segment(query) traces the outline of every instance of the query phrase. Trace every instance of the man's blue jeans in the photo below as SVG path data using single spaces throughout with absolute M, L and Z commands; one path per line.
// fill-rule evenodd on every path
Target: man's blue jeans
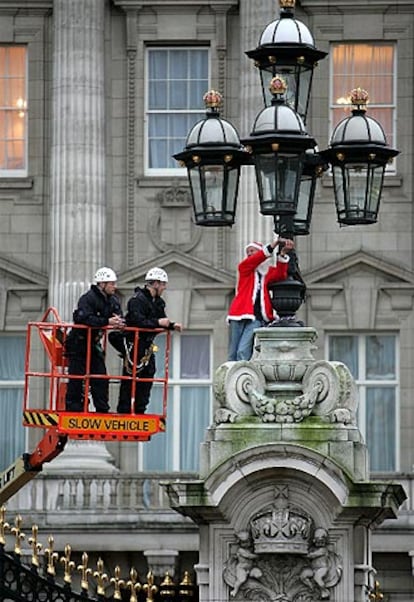
M 250 360 L 253 352 L 254 336 L 254 330 L 262 326 L 262 322 L 259 320 L 241 319 L 243 320 L 229 320 L 230 334 L 229 344 L 228 361 Z

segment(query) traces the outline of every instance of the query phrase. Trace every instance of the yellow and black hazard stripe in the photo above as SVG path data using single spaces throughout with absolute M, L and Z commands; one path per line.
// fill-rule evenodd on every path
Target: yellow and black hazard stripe
M 54 413 L 42 413 L 34 411 L 23 411 L 23 421 L 25 425 L 44 427 L 54 427 L 58 425 L 58 414 Z

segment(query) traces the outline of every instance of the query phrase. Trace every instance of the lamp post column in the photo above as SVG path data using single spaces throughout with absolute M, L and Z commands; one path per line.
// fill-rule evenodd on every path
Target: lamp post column
M 250 132 L 253 123 L 259 107 L 263 104 L 258 72 L 252 68 L 250 61 L 244 53 L 244 49 L 256 47 L 263 29 L 263 24 L 275 18 L 275 9 L 276 3 L 272 0 L 263 0 L 259 3 L 248 0 L 240 0 L 239 7 L 241 28 L 241 57 L 240 73 L 241 83 L 239 100 L 240 104 L 240 132 Z M 271 219 L 263 217 L 259 211 L 256 182 L 253 167 L 245 167 L 241 176 L 238 216 L 237 222 L 238 226 L 238 249 L 240 253 L 246 244 L 252 240 L 259 240 L 268 241 L 272 239 L 273 225 Z
M 104 258 L 105 216 L 104 77 L 104 23 L 105 3 L 100 0 L 55 0 L 53 4 L 53 35 L 52 116 L 50 240 L 50 267 L 49 304 L 57 307 L 62 318 L 66 320 L 71 319 L 73 308 L 78 298 L 88 287 L 94 272 Z

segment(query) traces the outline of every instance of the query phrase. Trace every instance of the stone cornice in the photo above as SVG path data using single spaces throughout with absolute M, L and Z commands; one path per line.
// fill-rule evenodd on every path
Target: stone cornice
M 197 7 L 209 7 L 213 8 L 238 6 L 240 0 L 158 0 L 112 0 L 113 4 L 125 10 L 129 10 L 134 9 L 138 10 L 149 7 L 154 9 L 161 8 L 183 8 L 188 7 L 192 8 Z

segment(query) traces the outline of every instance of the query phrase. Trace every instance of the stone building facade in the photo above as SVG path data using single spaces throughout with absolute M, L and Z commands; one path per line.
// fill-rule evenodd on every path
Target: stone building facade
M 258 74 L 244 52 L 256 47 L 263 28 L 279 16 L 278 2 L 269 0 L 0 0 L 0 96 L 0 151 L 0 360 L 4 368 L 0 391 L 21 391 L 22 376 L 7 364 L 7 358 L 21 359 L 27 321 L 38 320 L 48 306 L 55 306 L 64 320 L 69 320 L 77 297 L 87 288 L 98 266 L 108 264 L 116 270 L 123 304 L 151 266 L 160 265 L 170 274 L 166 300 L 172 318 L 185 324 L 184 334 L 174 338 L 168 435 L 155 437 L 150 444 L 74 442 L 39 477 L 8 502 L 9 509 L 38 522 L 43 533 L 53 531 L 58 546 L 70 545 L 127 565 L 135 563 L 142 572 L 149 565 L 160 575 L 166 567 L 179 573 L 198 562 L 199 528 L 170 509 L 159 480 L 194 478 L 198 471 L 198 446 L 213 415 L 213 371 L 227 359 L 226 311 L 235 287 L 236 266 L 249 240 L 272 240 L 273 221 L 259 215 L 254 174 L 248 167 L 243 171 L 236 224 L 232 229 L 203 229 L 194 225 L 186 176 L 169 157 L 183 146 L 183 133 L 204 111 L 199 99 L 207 86 L 220 90 L 225 97 L 221 114 L 247 136 L 262 104 Z M 300 317 L 318 331 L 317 359 L 338 359 L 349 364 L 360 393 L 359 425 L 369 445 L 372 477 L 402 482 L 408 496 L 397 521 L 386 521 L 373 535 L 374 564 L 388 601 L 409 602 L 414 596 L 413 482 L 414 292 L 412 181 L 413 47 L 414 3 L 408 0 L 352 3 L 347 0 L 298 0 L 295 15 L 312 30 L 316 46 L 330 54 L 315 70 L 307 128 L 325 149 L 334 123 L 345 113 L 336 92 L 349 93 L 348 83 L 369 88 L 373 112 L 384 125 L 389 141 L 402 152 L 387 171 L 378 222 L 372 226 L 339 228 L 336 220 L 331 176 L 327 172 L 318 184 L 310 237 L 298 237 L 296 244 L 308 292 Z M 19 394 L 0 400 L 15 433 L 10 443 L 3 430 L 5 465 L 19 452 L 33 447 L 39 433 L 21 433 Z M 197 349 L 198 365 L 187 366 L 186 357 Z

